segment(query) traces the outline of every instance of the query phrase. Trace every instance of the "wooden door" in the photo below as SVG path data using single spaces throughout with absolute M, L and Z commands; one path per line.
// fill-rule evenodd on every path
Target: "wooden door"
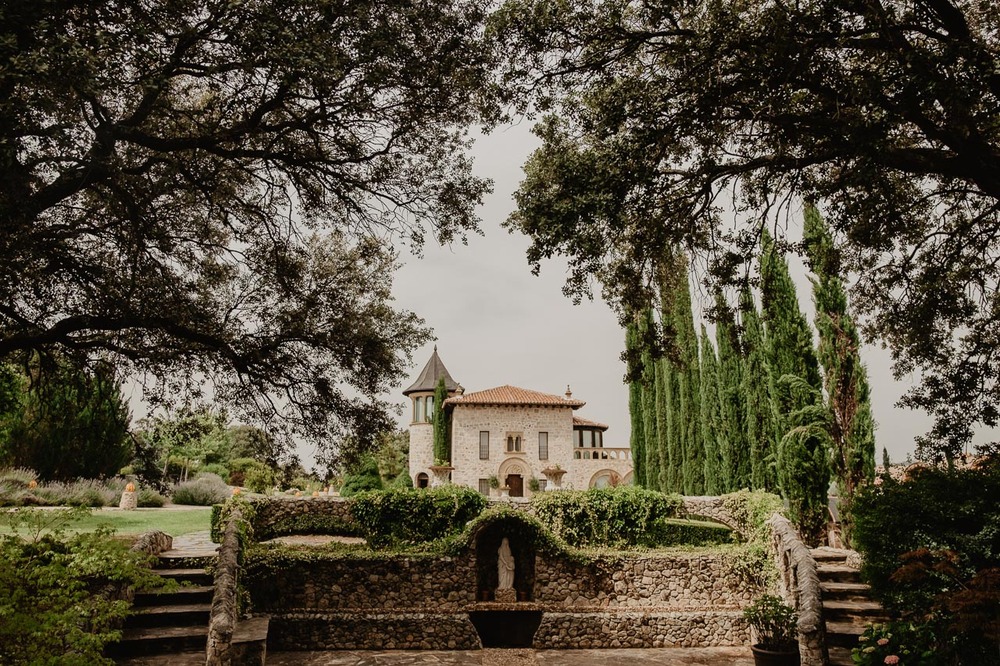
M 523 478 L 521 475 L 508 475 L 506 478 L 506 484 L 509 489 L 509 497 L 524 497 Z

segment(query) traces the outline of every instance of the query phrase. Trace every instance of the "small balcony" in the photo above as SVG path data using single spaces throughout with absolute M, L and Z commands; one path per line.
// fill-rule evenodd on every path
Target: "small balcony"
M 632 453 L 630 447 L 603 447 L 589 448 L 579 447 L 574 450 L 574 459 L 579 460 L 611 460 L 632 461 Z

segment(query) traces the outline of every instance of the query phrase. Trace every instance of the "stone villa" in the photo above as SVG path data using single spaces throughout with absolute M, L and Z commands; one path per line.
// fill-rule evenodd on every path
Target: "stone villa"
M 529 496 L 535 486 L 540 490 L 563 488 L 583 489 L 632 482 L 632 463 L 630 448 L 605 446 L 604 437 L 609 426 L 575 416 L 574 412 L 586 403 L 574 398 L 568 387 L 563 397 L 507 385 L 469 393 L 453 379 L 434 348 L 433 354 L 414 383 L 402 393 L 411 399 L 409 471 L 416 487 L 427 487 L 447 482 L 472 487 L 487 495 Z M 433 455 L 434 390 L 442 377 L 449 393 L 443 407 L 451 413 L 451 465 L 437 465 Z

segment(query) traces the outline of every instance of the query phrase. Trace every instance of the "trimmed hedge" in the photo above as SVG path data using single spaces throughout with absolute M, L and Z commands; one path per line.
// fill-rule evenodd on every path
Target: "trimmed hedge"
M 555 491 L 536 494 L 532 500 L 535 516 L 553 532 L 572 546 L 651 547 L 676 544 L 677 528 L 666 528 L 664 520 L 677 516 L 683 504 L 681 497 L 675 494 L 666 494 L 633 486 L 621 486 L 613 488 L 591 489 L 584 491 Z
M 359 494 L 353 498 L 350 509 L 352 515 L 371 548 L 378 549 L 392 548 L 404 544 L 422 543 L 455 534 L 462 530 L 468 522 L 480 515 L 487 505 L 487 499 L 478 492 L 468 488 L 456 486 L 443 486 L 438 488 L 413 490 L 394 488 L 384 491 L 372 491 Z

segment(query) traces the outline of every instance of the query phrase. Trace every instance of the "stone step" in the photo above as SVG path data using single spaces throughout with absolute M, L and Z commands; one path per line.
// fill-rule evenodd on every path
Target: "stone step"
M 119 657 L 114 662 L 119 666 L 204 666 L 206 662 L 206 654 L 204 650 L 199 650 L 195 651 L 188 651 L 159 655 L 146 655 L 138 657 Z
M 871 588 L 867 584 L 859 583 L 821 582 L 820 586 L 824 603 L 828 600 L 837 600 L 841 601 L 854 600 L 870 600 L 871 596 Z
M 107 646 L 106 651 L 111 657 L 134 658 L 145 655 L 157 655 L 188 652 L 199 650 L 204 651 L 207 644 L 208 626 L 191 626 L 176 627 L 153 627 L 125 628 L 120 642 Z
M 184 586 L 169 592 L 147 591 L 137 592 L 133 601 L 133 607 L 172 605 L 188 605 L 202 603 L 210 603 L 214 594 L 214 586 Z
M 842 621 L 826 621 L 826 635 L 827 645 L 833 647 L 840 647 L 853 648 L 858 645 L 858 638 L 865 630 L 867 624 Z
M 173 553 L 170 550 L 160 554 L 156 569 L 174 569 L 197 568 L 204 568 L 214 564 L 217 559 L 217 555 L 193 555 L 180 551 Z
M 161 577 L 182 582 L 187 582 L 194 583 L 198 585 L 214 585 L 214 576 L 203 568 L 182 568 L 176 569 L 158 568 L 153 571 Z
M 869 622 L 887 618 L 885 611 L 880 604 L 869 600 L 835 601 L 823 601 L 823 611 L 825 619 L 835 621 L 852 618 L 859 620 L 863 619 Z
M 817 566 L 817 573 L 821 582 L 830 582 L 861 583 L 860 573 L 857 569 L 843 565 L 829 564 L 822 564 Z
M 810 550 L 813 559 L 818 563 L 846 563 L 847 557 L 847 551 L 822 547 Z
M 841 647 L 829 647 L 828 650 L 829 660 L 828 662 L 829 666 L 854 666 L 854 662 L 851 654 L 853 648 Z
M 197 604 L 172 604 L 140 607 L 133 609 L 132 613 L 126 619 L 126 628 L 177 626 L 208 626 L 212 603 L 199 603 Z

